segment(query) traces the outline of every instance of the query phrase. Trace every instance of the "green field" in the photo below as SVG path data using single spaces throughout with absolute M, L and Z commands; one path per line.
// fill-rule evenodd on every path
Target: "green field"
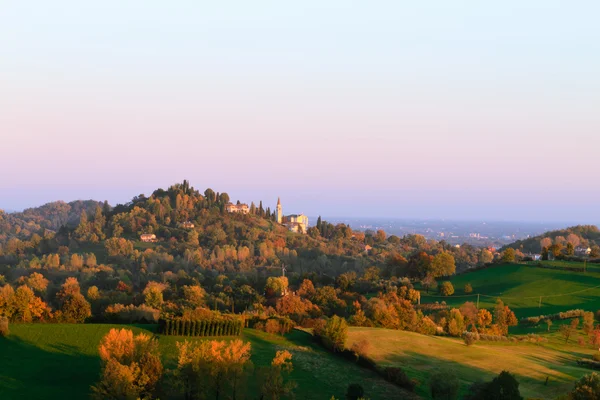
M 435 336 L 426 336 L 415 333 L 376 328 L 351 328 L 346 346 L 351 346 L 356 340 L 367 339 L 370 345 L 367 355 L 381 366 L 395 366 L 403 368 L 409 376 L 419 382 L 417 393 L 425 398 L 429 397 L 428 384 L 430 374 L 437 369 L 448 369 L 454 371 L 461 381 L 461 389 L 463 393 L 471 383 L 478 381 L 489 381 L 504 369 L 514 374 L 520 383 L 521 396 L 552 399 L 571 390 L 575 381 L 591 371 L 577 366 L 575 360 L 584 356 L 588 357 L 598 350 L 577 346 L 576 339 L 566 346 L 555 328 L 547 337 L 549 341 L 540 345 L 530 343 L 480 342 L 468 347 L 459 339 Z M 544 381 L 549 377 L 548 386 Z
M 454 296 L 442 297 L 432 292 L 428 294 L 422 290 L 422 303 L 440 302 L 445 301 L 449 306 L 457 307 L 467 301 L 477 302 L 477 294 L 479 294 L 480 307 L 492 308 L 498 297 L 511 307 L 519 318 L 544 314 L 550 314 L 578 308 L 596 312 L 600 307 L 600 287 L 593 288 L 600 285 L 600 266 L 589 263 L 587 273 L 559 270 L 538 268 L 532 265 L 516 264 L 504 264 L 455 276 L 450 280 L 455 288 Z M 574 266 L 583 267 L 583 263 L 550 262 L 555 266 Z M 473 294 L 467 296 L 464 292 L 464 287 L 469 282 L 473 288 Z
M 96 351 L 101 338 L 113 327 L 121 328 L 126 326 L 102 324 L 71 325 L 66 324 L 12 324 L 9 338 L 0 338 L 0 399 L 89 399 L 90 386 L 97 381 L 100 371 L 100 360 Z M 384 380 L 376 374 L 325 351 L 312 342 L 310 335 L 296 330 L 283 337 L 245 329 L 242 339 L 252 342 L 252 360 L 255 366 L 269 365 L 277 350 L 288 349 L 293 355 L 294 371 L 291 378 L 297 382 L 296 399 L 328 400 L 333 395 L 343 399 L 348 383 L 361 383 L 371 400 L 411 398 L 406 392 Z M 176 361 L 176 342 L 185 338 L 157 335 L 166 367 L 173 367 Z M 154 331 L 155 326 L 149 325 L 128 326 L 136 332 Z M 250 378 L 248 398 L 256 398 L 256 381 Z

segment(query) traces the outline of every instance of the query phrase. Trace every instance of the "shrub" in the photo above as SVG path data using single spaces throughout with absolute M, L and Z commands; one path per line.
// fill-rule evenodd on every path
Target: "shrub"
M 432 399 L 437 400 L 453 400 L 457 398 L 460 384 L 458 377 L 452 371 L 438 371 L 433 373 L 430 379 L 430 388 Z
M 465 284 L 464 289 L 464 293 L 469 294 L 473 292 L 473 289 L 470 283 L 466 283 L 468 284 Z
M 385 379 L 407 390 L 413 392 L 416 385 L 416 382 L 408 377 L 402 369 L 398 367 L 386 367 L 384 371 Z
M 450 281 L 446 281 L 442 283 L 439 288 L 439 291 L 442 296 L 451 296 L 453 293 L 454 295 L 454 288 Z
M 0 317 L 0 336 L 1 336 L 5 337 L 9 335 L 10 331 L 9 330 L 9 322 L 7 317 Z
M 370 348 L 370 343 L 364 338 L 352 344 L 351 349 L 352 353 L 353 351 L 355 355 L 357 359 L 357 360 L 361 357 L 365 358 Z
M 471 332 L 467 332 L 463 335 L 463 339 L 466 345 L 469 346 L 473 345 L 476 341 L 477 340 L 475 334 L 474 336 Z

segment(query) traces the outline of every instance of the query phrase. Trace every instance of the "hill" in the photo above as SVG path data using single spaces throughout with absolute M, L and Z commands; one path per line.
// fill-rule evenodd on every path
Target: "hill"
M 570 242 L 575 248 L 580 247 L 597 247 L 600 243 L 600 231 L 597 226 L 591 225 L 579 225 L 559 230 L 551 231 L 534 237 L 517 241 L 504 247 L 503 250 L 510 247 L 516 250 L 520 250 L 524 253 L 541 253 L 544 247 L 547 248 L 554 244 L 558 244 L 564 247 Z
M 100 361 L 97 349 L 101 338 L 112 328 L 123 328 L 123 325 L 92 324 L 81 325 L 53 324 L 13 324 L 11 328 L 11 335 L 6 339 L 0 339 L 0 352 L 2 359 L 0 366 L 0 398 L 5 399 L 63 399 L 67 393 L 69 399 L 88 399 L 90 392 L 90 386 L 98 380 L 100 372 Z M 295 331 L 284 337 L 248 329 L 243 332 L 242 339 L 252 343 L 252 361 L 255 366 L 269 365 L 277 350 L 288 349 L 293 355 L 294 370 L 291 377 L 299 384 L 295 392 L 298 399 L 316 400 L 329 399 L 333 395 L 342 399 L 349 383 L 360 383 L 372 400 L 397 399 L 410 399 L 414 396 L 387 382 L 378 375 L 332 355 L 312 343 L 310 336 L 303 332 Z M 176 342 L 189 338 L 157 335 L 166 367 L 174 367 L 176 363 Z M 126 326 L 137 333 L 149 330 L 154 333 L 155 325 Z M 256 382 L 251 380 L 247 398 L 255 398 Z
M 555 269 L 539 268 L 535 263 L 529 264 L 502 264 L 479 270 L 458 275 L 449 279 L 456 291 L 453 296 L 440 296 L 436 293 L 422 293 L 422 303 L 428 303 L 445 301 L 450 307 L 459 307 L 466 301 L 476 302 L 479 294 L 479 307 L 492 308 L 497 298 L 501 298 L 515 313 L 518 318 L 556 313 L 573 309 L 582 309 L 595 312 L 600 309 L 600 267 L 596 264 L 588 264 L 586 272 L 576 272 L 559 266 Z M 473 287 L 473 293 L 467 295 L 463 289 L 467 283 Z M 576 263 L 582 269 L 584 263 Z M 562 263 L 561 265 L 575 265 Z
M 535 398 L 554 399 L 559 394 L 568 392 L 572 389 L 574 381 L 589 373 L 589 370 L 576 366 L 575 360 L 583 354 L 591 355 L 596 350 L 584 349 L 576 345 L 566 345 L 555 329 L 548 337 L 548 342 L 542 344 L 522 343 L 503 343 L 479 341 L 475 345 L 467 346 L 459 339 L 435 336 L 426 336 L 411 332 L 369 328 L 350 328 L 347 347 L 360 340 L 366 340 L 371 344 L 367 355 L 379 365 L 401 367 L 409 376 L 419 382 L 417 393 L 429 399 L 427 384 L 432 372 L 439 369 L 450 369 L 459 377 L 461 384 L 461 392 L 464 393 L 469 385 L 478 381 L 489 381 L 503 370 L 508 370 L 515 375 L 520 384 L 520 394 L 526 398 Z

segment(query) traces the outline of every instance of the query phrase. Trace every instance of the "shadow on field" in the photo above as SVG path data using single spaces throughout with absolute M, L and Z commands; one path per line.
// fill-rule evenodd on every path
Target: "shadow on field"
M 555 391 L 566 392 L 566 385 L 570 387 L 571 381 L 565 378 L 550 377 L 547 386 L 544 379 L 537 379 L 514 372 L 511 365 L 500 366 L 497 373 L 468 365 L 435 357 L 425 356 L 415 352 L 408 352 L 403 355 L 391 355 L 385 358 L 382 364 L 396 366 L 404 369 L 411 378 L 416 377 L 422 390 L 428 391 L 430 377 L 434 372 L 443 370 L 454 372 L 461 382 L 460 392 L 462 397 L 473 382 L 488 382 L 495 378 L 502 369 L 512 373 L 520 384 L 521 395 L 525 397 L 532 396 L 546 398 L 551 395 L 554 399 Z M 527 357 L 551 369 L 555 369 L 548 361 L 534 357 Z
M 46 351 L 28 342 L 10 336 L 6 338 L 0 338 L 0 398 L 4 400 L 9 399 L 64 399 L 67 392 L 69 398 L 78 399 L 89 398 L 90 386 L 98 380 L 100 371 L 100 361 L 99 357 L 93 357 L 77 354 L 73 347 L 66 345 L 55 345 L 55 351 Z

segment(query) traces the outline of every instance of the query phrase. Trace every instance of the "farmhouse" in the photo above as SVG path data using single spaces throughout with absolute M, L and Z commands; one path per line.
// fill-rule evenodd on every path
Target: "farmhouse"
M 193 229 L 195 226 L 192 222 L 188 221 L 181 223 L 181 227 L 185 229 Z
M 226 210 L 231 213 L 237 213 L 248 214 L 249 212 L 249 208 L 247 204 L 238 204 L 228 203 L 226 206 Z
M 156 235 L 154 234 L 143 234 L 140 236 L 140 240 L 143 242 L 156 242 L 157 240 Z

